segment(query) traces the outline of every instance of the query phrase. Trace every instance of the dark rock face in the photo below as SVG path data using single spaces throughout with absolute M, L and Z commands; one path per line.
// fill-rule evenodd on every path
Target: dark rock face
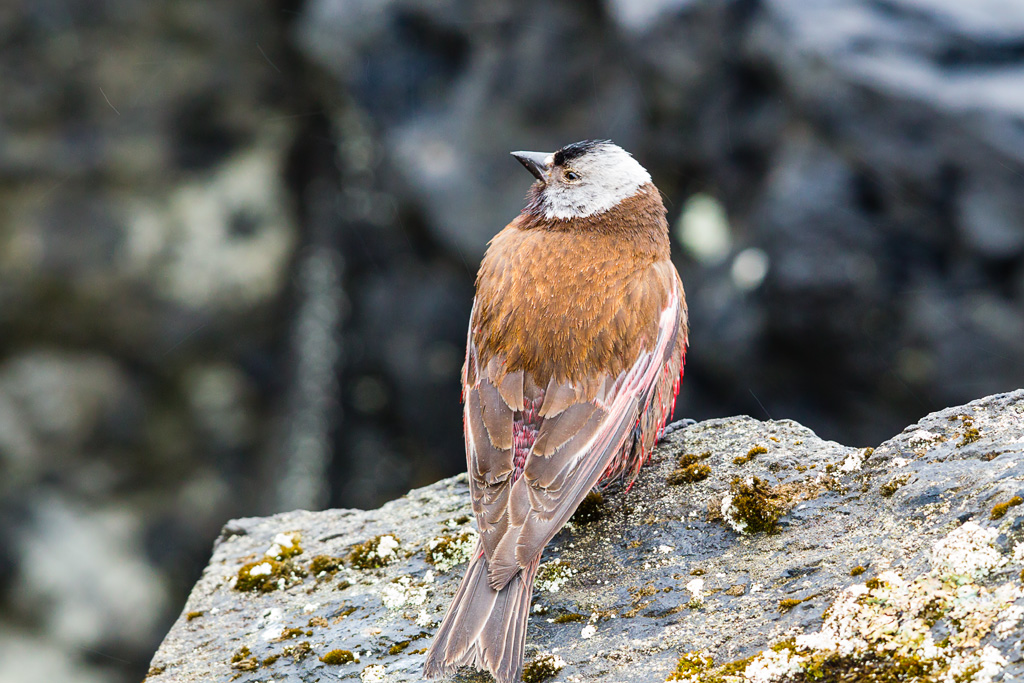
M 268 398 L 285 373 L 275 345 L 289 325 L 280 313 L 300 232 L 282 172 L 294 132 L 281 113 L 289 94 L 268 59 L 285 64 L 277 17 L 262 4 L 58 0 L 41 4 L 11 0 L 0 11 L 0 266 L 0 572 L 0 680 L 136 681 L 206 559 L 208 543 L 226 518 L 270 507 L 246 502 L 258 485 L 273 412 Z
M 704 681 L 728 671 L 743 681 L 796 681 L 823 667 L 833 674 L 868 666 L 892 673 L 912 663 L 928 682 L 969 670 L 973 681 L 1010 681 L 1024 673 L 1024 593 L 1019 582 L 1024 559 L 1020 478 L 1024 472 L 1024 390 L 933 413 L 872 451 L 824 441 L 796 422 L 728 418 L 699 423 L 669 436 L 630 492 L 609 493 L 558 535 L 544 554 L 527 639 L 527 661 L 559 670 L 561 680 L 657 681 L 679 670 L 676 680 Z M 419 489 L 374 511 L 295 512 L 227 524 L 209 566 L 154 660 L 147 680 L 163 683 L 214 680 L 332 680 L 337 677 L 376 681 L 419 681 L 424 649 L 454 592 L 475 536 L 464 475 Z M 711 468 L 706 480 L 680 485 L 666 483 L 682 455 L 692 454 Z M 245 571 L 273 578 L 262 590 L 238 591 Z M 771 529 L 754 533 L 756 520 L 775 519 Z

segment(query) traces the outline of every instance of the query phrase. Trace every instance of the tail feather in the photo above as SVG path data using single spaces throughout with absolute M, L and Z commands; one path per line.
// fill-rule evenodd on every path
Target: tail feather
M 516 683 L 522 675 L 526 628 L 538 560 L 533 561 L 500 590 L 495 590 L 489 586 L 487 564 L 482 547 L 478 544 L 462 582 L 427 653 L 424 674 L 428 679 L 452 675 L 461 666 L 470 666 L 491 672 L 497 683 Z

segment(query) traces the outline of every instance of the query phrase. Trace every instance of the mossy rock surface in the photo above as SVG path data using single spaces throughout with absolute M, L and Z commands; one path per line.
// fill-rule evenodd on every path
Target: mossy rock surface
M 1024 678 L 1022 622 L 1009 618 L 1019 606 L 1024 552 L 1013 550 L 1024 541 L 1024 506 L 1008 506 L 1001 518 L 990 520 L 992 507 L 1024 492 L 1024 390 L 932 414 L 872 450 L 825 441 L 793 421 L 762 422 L 746 417 L 711 420 L 675 432 L 659 447 L 631 490 L 605 490 L 599 518 L 564 529 L 546 549 L 543 563 L 564 562 L 574 571 L 556 590 L 537 590 L 527 635 L 526 661 L 565 660 L 557 680 L 615 681 L 714 680 L 717 675 L 741 682 L 752 663 L 799 653 L 798 644 L 836 619 L 833 608 L 892 600 L 903 585 L 936 593 L 918 623 L 940 643 L 959 627 L 946 615 L 961 587 L 1002 600 L 962 648 L 964 653 L 985 651 L 1003 658 L 992 681 Z M 464 563 L 443 572 L 426 560 L 427 547 L 441 529 L 453 538 L 474 529 L 464 475 L 421 488 L 376 510 L 301 511 L 229 522 L 216 545 L 210 563 L 152 663 L 150 682 L 357 680 L 368 666 L 381 666 L 388 682 L 420 681 L 425 647 L 456 590 Z M 331 572 L 298 577 L 297 583 L 266 593 L 231 589 L 241 567 L 262 560 L 277 533 L 295 531 L 302 534 L 304 567 L 319 557 L 343 559 Z M 849 680 L 855 671 L 920 671 L 922 683 L 942 668 L 935 660 L 883 659 L 873 649 L 858 659 L 820 653 L 782 680 Z M 773 532 L 737 530 L 721 512 L 735 481 L 757 477 L 781 508 Z M 346 558 L 352 548 L 386 534 L 402 539 L 392 562 L 382 567 L 359 568 Z M 682 455 L 707 453 L 708 478 L 681 486 L 668 483 Z M 969 415 L 979 438 L 964 441 L 962 415 Z M 976 543 L 964 557 L 947 550 L 965 539 Z M 767 450 L 740 464 L 733 464 L 758 445 Z M 906 481 L 895 490 L 881 489 L 896 477 Z M 846 600 L 857 590 L 867 591 L 859 602 Z M 459 680 L 475 680 L 468 670 Z

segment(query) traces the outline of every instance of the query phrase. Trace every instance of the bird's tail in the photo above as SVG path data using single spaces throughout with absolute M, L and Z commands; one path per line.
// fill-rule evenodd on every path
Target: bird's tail
M 534 579 L 539 563 L 539 557 L 518 573 L 500 590 L 491 589 L 488 580 L 487 562 L 479 542 L 461 584 L 427 653 L 424 674 L 428 679 L 452 675 L 461 666 L 470 666 L 490 672 L 497 683 L 516 683 L 522 675 L 525 636 Z

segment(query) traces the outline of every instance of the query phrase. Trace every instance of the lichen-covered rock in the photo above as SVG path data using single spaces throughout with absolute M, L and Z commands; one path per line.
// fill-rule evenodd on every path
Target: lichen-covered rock
M 671 434 L 631 490 L 606 493 L 597 516 L 568 524 L 544 553 L 549 582 L 536 590 L 525 652 L 536 680 L 595 681 L 852 681 L 870 674 L 877 680 L 1006 682 L 1024 676 L 1024 589 L 1024 506 L 1006 504 L 1024 489 L 1024 392 L 1020 390 L 933 413 L 875 449 L 852 448 L 822 439 L 793 421 L 762 422 L 744 417 L 706 421 Z M 163 683 L 218 680 L 263 681 L 377 680 L 419 682 L 424 651 L 460 580 L 460 569 L 438 572 L 438 538 L 460 539 L 472 529 L 465 477 L 460 476 L 417 490 L 374 511 L 293 512 L 267 518 L 236 520 L 226 526 L 205 573 L 153 661 L 149 681 Z M 286 559 L 304 571 L 269 592 L 236 590 L 240 574 L 272 563 L 282 534 L 300 534 L 302 552 Z M 761 530 L 738 524 L 724 501 L 739 494 L 771 504 L 776 524 Z M 696 453 L 711 470 L 706 480 L 669 483 L 682 457 Z M 353 551 L 388 539 L 388 564 L 352 562 Z M 465 554 L 452 553 L 447 559 L 464 562 Z

